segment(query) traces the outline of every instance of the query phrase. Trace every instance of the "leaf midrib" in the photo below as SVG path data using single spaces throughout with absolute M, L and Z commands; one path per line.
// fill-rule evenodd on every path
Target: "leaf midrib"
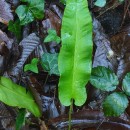
M 77 44 L 77 39 L 78 41 L 77 34 L 78 24 L 77 17 L 78 17 L 77 14 L 77 4 L 79 3 L 76 3 L 76 11 L 75 15 L 77 15 L 75 16 L 76 22 L 76 26 L 75 31 L 76 29 L 75 33 L 76 39 L 74 45 L 75 43 L 74 49 L 74 53 L 73 66 L 73 70 L 72 74 L 73 72 L 72 77 L 72 98 L 74 95 L 73 89 L 74 90 L 76 89 L 74 88 L 75 86 L 75 75 L 76 77 L 75 72 L 77 71 L 75 71 L 77 63 L 75 62 L 77 62 L 75 56 L 76 58 L 77 50 L 76 52 Z

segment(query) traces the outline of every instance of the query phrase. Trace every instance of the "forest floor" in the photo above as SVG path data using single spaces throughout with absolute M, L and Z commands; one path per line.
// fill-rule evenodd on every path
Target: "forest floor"
M 61 45 L 53 41 L 46 44 L 44 42 L 48 29 L 55 29 L 58 36 L 60 37 L 61 31 L 62 18 L 64 13 L 65 5 L 57 0 L 45 0 L 44 18 L 40 20 L 36 20 L 26 25 L 22 26 L 18 26 L 17 33 L 14 31 L 16 35 L 9 30 L 8 26 L 9 20 L 14 20 L 15 22 L 18 18 L 14 10 L 22 3 L 18 0 L 1 0 L 0 3 L 1 8 L 0 13 L 0 75 L 12 79 L 16 83 L 22 86 L 26 87 L 27 91 L 30 90 L 35 98 L 40 107 L 42 112 L 42 118 L 37 118 L 30 114 L 26 117 L 25 123 L 21 130 L 67 130 L 69 123 L 68 119 L 69 113 L 69 107 L 66 107 L 61 104 L 58 98 L 58 86 L 59 76 L 53 73 L 57 73 L 53 66 L 57 66 L 57 61 L 56 57 L 49 57 L 43 58 L 43 54 L 46 53 L 52 54 L 59 53 Z M 102 66 L 109 68 L 118 76 L 120 84 L 122 83 L 124 77 L 130 70 L 130 25 L 130 0 L 125 0 L 124 2 L 120 2 L 117 0 L 108 0 L 105 6 L 101 8 L 94 5 L 94 0 L 88 0 L 89 8 L 92 16 L 93 26 L 93 67 Z M 80 107 L 73 105 L 71 124 L 73 130 L 130 130 L 130 104 L 122 115 L 118 117 L 105 117 L 102 108 L 102 103 L 108 93 L 102 91 L 93 87 L 89 82 L 86 86 L 88 95 L 86 103 Z M 8 106 L 1 102 L 0 105 L 0 130 L 14 130 L 15 126 L 18 109 L 13 107 Z M 49 64 L 49 70 L 45 65 L 44 67 L 38 62 L 38 74 L 30 71 L 23 71 L 24 66 L 30 63 L 33 58 L 43 59 L 43 63 Z M 51 58 L 53 58 L 53 63 L 50 62 Z M 50 72 L 53 68 L 55 72 Z M 122 85 L 117 86 L 121 88 Z M 118 89 L 114 91 L 119 91 Z

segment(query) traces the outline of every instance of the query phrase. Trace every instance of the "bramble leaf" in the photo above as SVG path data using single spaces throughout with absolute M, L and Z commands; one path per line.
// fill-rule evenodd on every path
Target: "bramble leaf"
M 24 67 L 24 71 L 28 71 L 29 70 L 35 73 L 38 73 L 38 69 L 37 65 L 39 61 L 38 58 L 33 58 L 31 62 L 31 64 L 26 64 Z
M 110 70 L 109 69 L 102 66 L 98 66 L 100 67 L 96 67 L 92 69 L 92 75 L 91 73 L 90 83 L 95 87 L 104 91 L 111 91 L 115 90 L 117 85 L 119 84 L 118 77 Z
M 15 12 L 16 12 L 20 20 L 21 25 L 24 25 L 29 23 L 33 21 L 34 21 L 35 17 L 37 19 L 42 19 L 44 15 L 44 0 L 22 0 L 20 1 L 25 2 L 29 3 L 26 5 L 22 5 L 18 6 L 18 7 Z
M 93 46 L 92 41 L 92 21 L 90 13 L 88 8 L 88 4 L 86 0 L 67 0 L 62 23 L 61 35 L 62 45 L 59 55 L 58 64 L 59 69 L 60 73 L 59 88 L 59 98 L 62 104 L 68 107 L 71 103 L 71 99 L 75 99 L 75 105 L 80 106 L 84 104 L 86 100 L 87 96 L 85 85 L 86 85 L 90 77 L 91 70 L 92 46 Z
M 11 21 L 9 21 L 8 28 L 8 30 L 14 33 L 14 34 L 17 38 L 19 41 L 21 38 L 21 27 L 19 19 L 18 21 L 17 19 L 14 23 L 11 19 Z
M 124 112 L 128 105 L 128 100 L 125 94 L 124 94 L 120 92 L 117 92 L 110 94 L 105 100 L 103 103 L 103 110 L 105 115 L 108 116 L 119 116 Z
M 48 31 L 48 35 L 45 39 L 44 42 L 50 42 L 55 41 L 56 43 L 60 43 L 60 37 L 58 36 L 57 35 L 56 31 L 52 29 L 49 29 Z
M 49 72 L 49 76 L 50 75 L 52 74 L 59 75 L 58 64 L 58 54 L 57 53 L 53 54 L 49 53 L 44 53 L 41 59 L 41 64 L 43 68 L 45 71 Z
M 126 95 L 130 96 L 130 73 L 127 73 L 123 80 L 122 87 L 123 91 L 127 94 Z
M 26 90 L 23 86 L 22 88 L 21 86 L 14 83 L 9 79 L 4 77 L 0 77 L 0 101 L 1 101 L 10 106 L 12 106 L 16 107 L 16 106 L 20 108 L 25 108 L 29 110 L 31 112 L 37 117 L 40 117 L 41 115 L 41 114 L 40 110 L 38 106 L 35 102 L 35 99 L 34 101 L 32 94 L 28 91 L 27 93 Z

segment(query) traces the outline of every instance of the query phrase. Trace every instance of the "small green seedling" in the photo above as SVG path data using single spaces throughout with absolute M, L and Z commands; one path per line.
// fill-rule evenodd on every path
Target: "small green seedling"
M 61 37 L 57 36 L 56 30 L 50 29 L 48 31 L 48 36 L 44 39 L 44 43 L 51 42 L 53 41 L 57 43 L 60 43 L 60 38 Z
M 38 58 L 33 58 L 31 62 L 31 64 L 26 64 L 24 67 L 24 71 L 26 72 L 27 71 L 31 71 L 35 73 L 38 73 L 38 67 L 37 67 L 39 60 Z
M 25 3 L 24 4 L 17 7 L 17 9 L 15 11 L 18 16 L 20 20 L 20 24 L 23 25 L 25 25 L 35 20 L 36 19 L 43 19 L 44 15 L 44 0 L 22 0 L 20 1 Z
M 17 19 L 14 23 L 11 19 L 11 21 L 9 21 L 8 28 L 8 30 L 12 32 L 13 34 L 14 32 L 14 34 L 19 41 L 21 38 L 21 27 L 19 19 L 18 21 Z

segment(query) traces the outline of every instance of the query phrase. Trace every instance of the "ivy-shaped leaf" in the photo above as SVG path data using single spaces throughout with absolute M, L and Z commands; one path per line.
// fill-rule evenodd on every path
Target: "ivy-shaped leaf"
M 130 96 L 130 73 L 127 73 L 124 79 L 123 78 L 122 88 L 125 93 L 129 96 Z
M 104 7 L 106 4 L 106 0 L 96 0 L 95 5 L 99 7 Z
M 27 92 L 25 88 L 18 85 L 14 83 L 9 79 L 4 77 L 0 77 L 0 101 L 1 101 L 6 104 L 10 106 L 14 106 L 14 107 L 16 106 L 20 108 L 25 108 L 29 110 L 31 112 L 37 117 L 40 117 L 41 115 L 41 114 L 40 110 L 38 106 L 35 102 L 32 95 L 29 91 Z
M 96 67 L 92 69 L 92 75 L 91 73 L 90 83 L 95 87 L 104 91 L 111 91 L 115 90 L 117 85 L 119 84 L 118 77 L 109 69 L 102 66 L 98 66 L 100 67 Z
M 110 94 L 105 100 L 103 103 L 103 110 L 105 115 L 108 116 L 119 116 L 124 112 L 128 105 L 128 100 L 125 94 L 124 94 L 120 92 L 117 92 Z
M 33 58 L 31 62 L 31 64 L 26 64 L 24 67 L 24 71 L 28 71 L 29 70 L 35 73 L 38 73 L 38 69 L 37 65 L 39 61 L 39 59 L 37 58 Z
M 88 4 L 86 0 L 67 0 L 62 23 L 61 35 L 62 45 L 59 55 L 58 64 L 59 69 L 60 73 L 59 88 L 59 98 L 62 104 L 68 107 L 71 103 L 71 99 L 75 99 L 75 105 L 80 106 L 84 104 L 86 100 L 87 96 L 85 85 L 86 85 L 90 77 L 91 70 L 92 46 L 93 46 L 92 41 L 92 21 L 90 13 L 88 8 Z
M 21 130 L 21 129 L 25 122 L 26 109 L 22 109 L 24 108 L 20 109 L 19 110 L 18 115 L 16 119 L 16 130 Z
M 52 42 L 53 41 L 57 43 L 60 43 L 60 38 L 61 37 L 57 36 L 56 30 L 50 29 L 48 31 L 48 35 L 45 39 L 44 42 Z
M 29 9 L 32 13 L 34 17 L 38 19 L 42 19 L 44 15 L 44 0 L 20 0 L 23 2 L 28 2 L 28 5 L 27 5 Z
M 16 8 L 16 12 L 20 20 L 21 25 L 24 25 L 29 23 L 33 21 L 34 21 L 35 17 L 37 19 L 42 19 L 44 15 L 44 0 L 22 0 L 20 1 L 25 2 L 29 3 L 26 5 L 22 5 L 18 6 L 17 10 Z
M 32 13 L 26 5 L 21 5 L 16 9 L 15 13 L 16 12 L 20 20 L 20 24 L 23 25 L 27 24 L 33 21 L 34 21 L 34 17 Z
M 44 70 L 48 72 L 50 76 L 52 74 L 59 75 L 58 64 L 58 54 L 57 53 L 53 54 L 49 53 L 44 53 L 41 59 L 41 64 Z
M 8 30 L 14 33 L 14 34 L 17 38 L 19 41 L 21 38 L 21 27 L 19 19 L 18 21 L 17 19 L 14 23 L 11 19 L 11 21 L 9 21 L 8 28 Z
M 118 0 L 119 2 L 123 2 L 125 0 Z

